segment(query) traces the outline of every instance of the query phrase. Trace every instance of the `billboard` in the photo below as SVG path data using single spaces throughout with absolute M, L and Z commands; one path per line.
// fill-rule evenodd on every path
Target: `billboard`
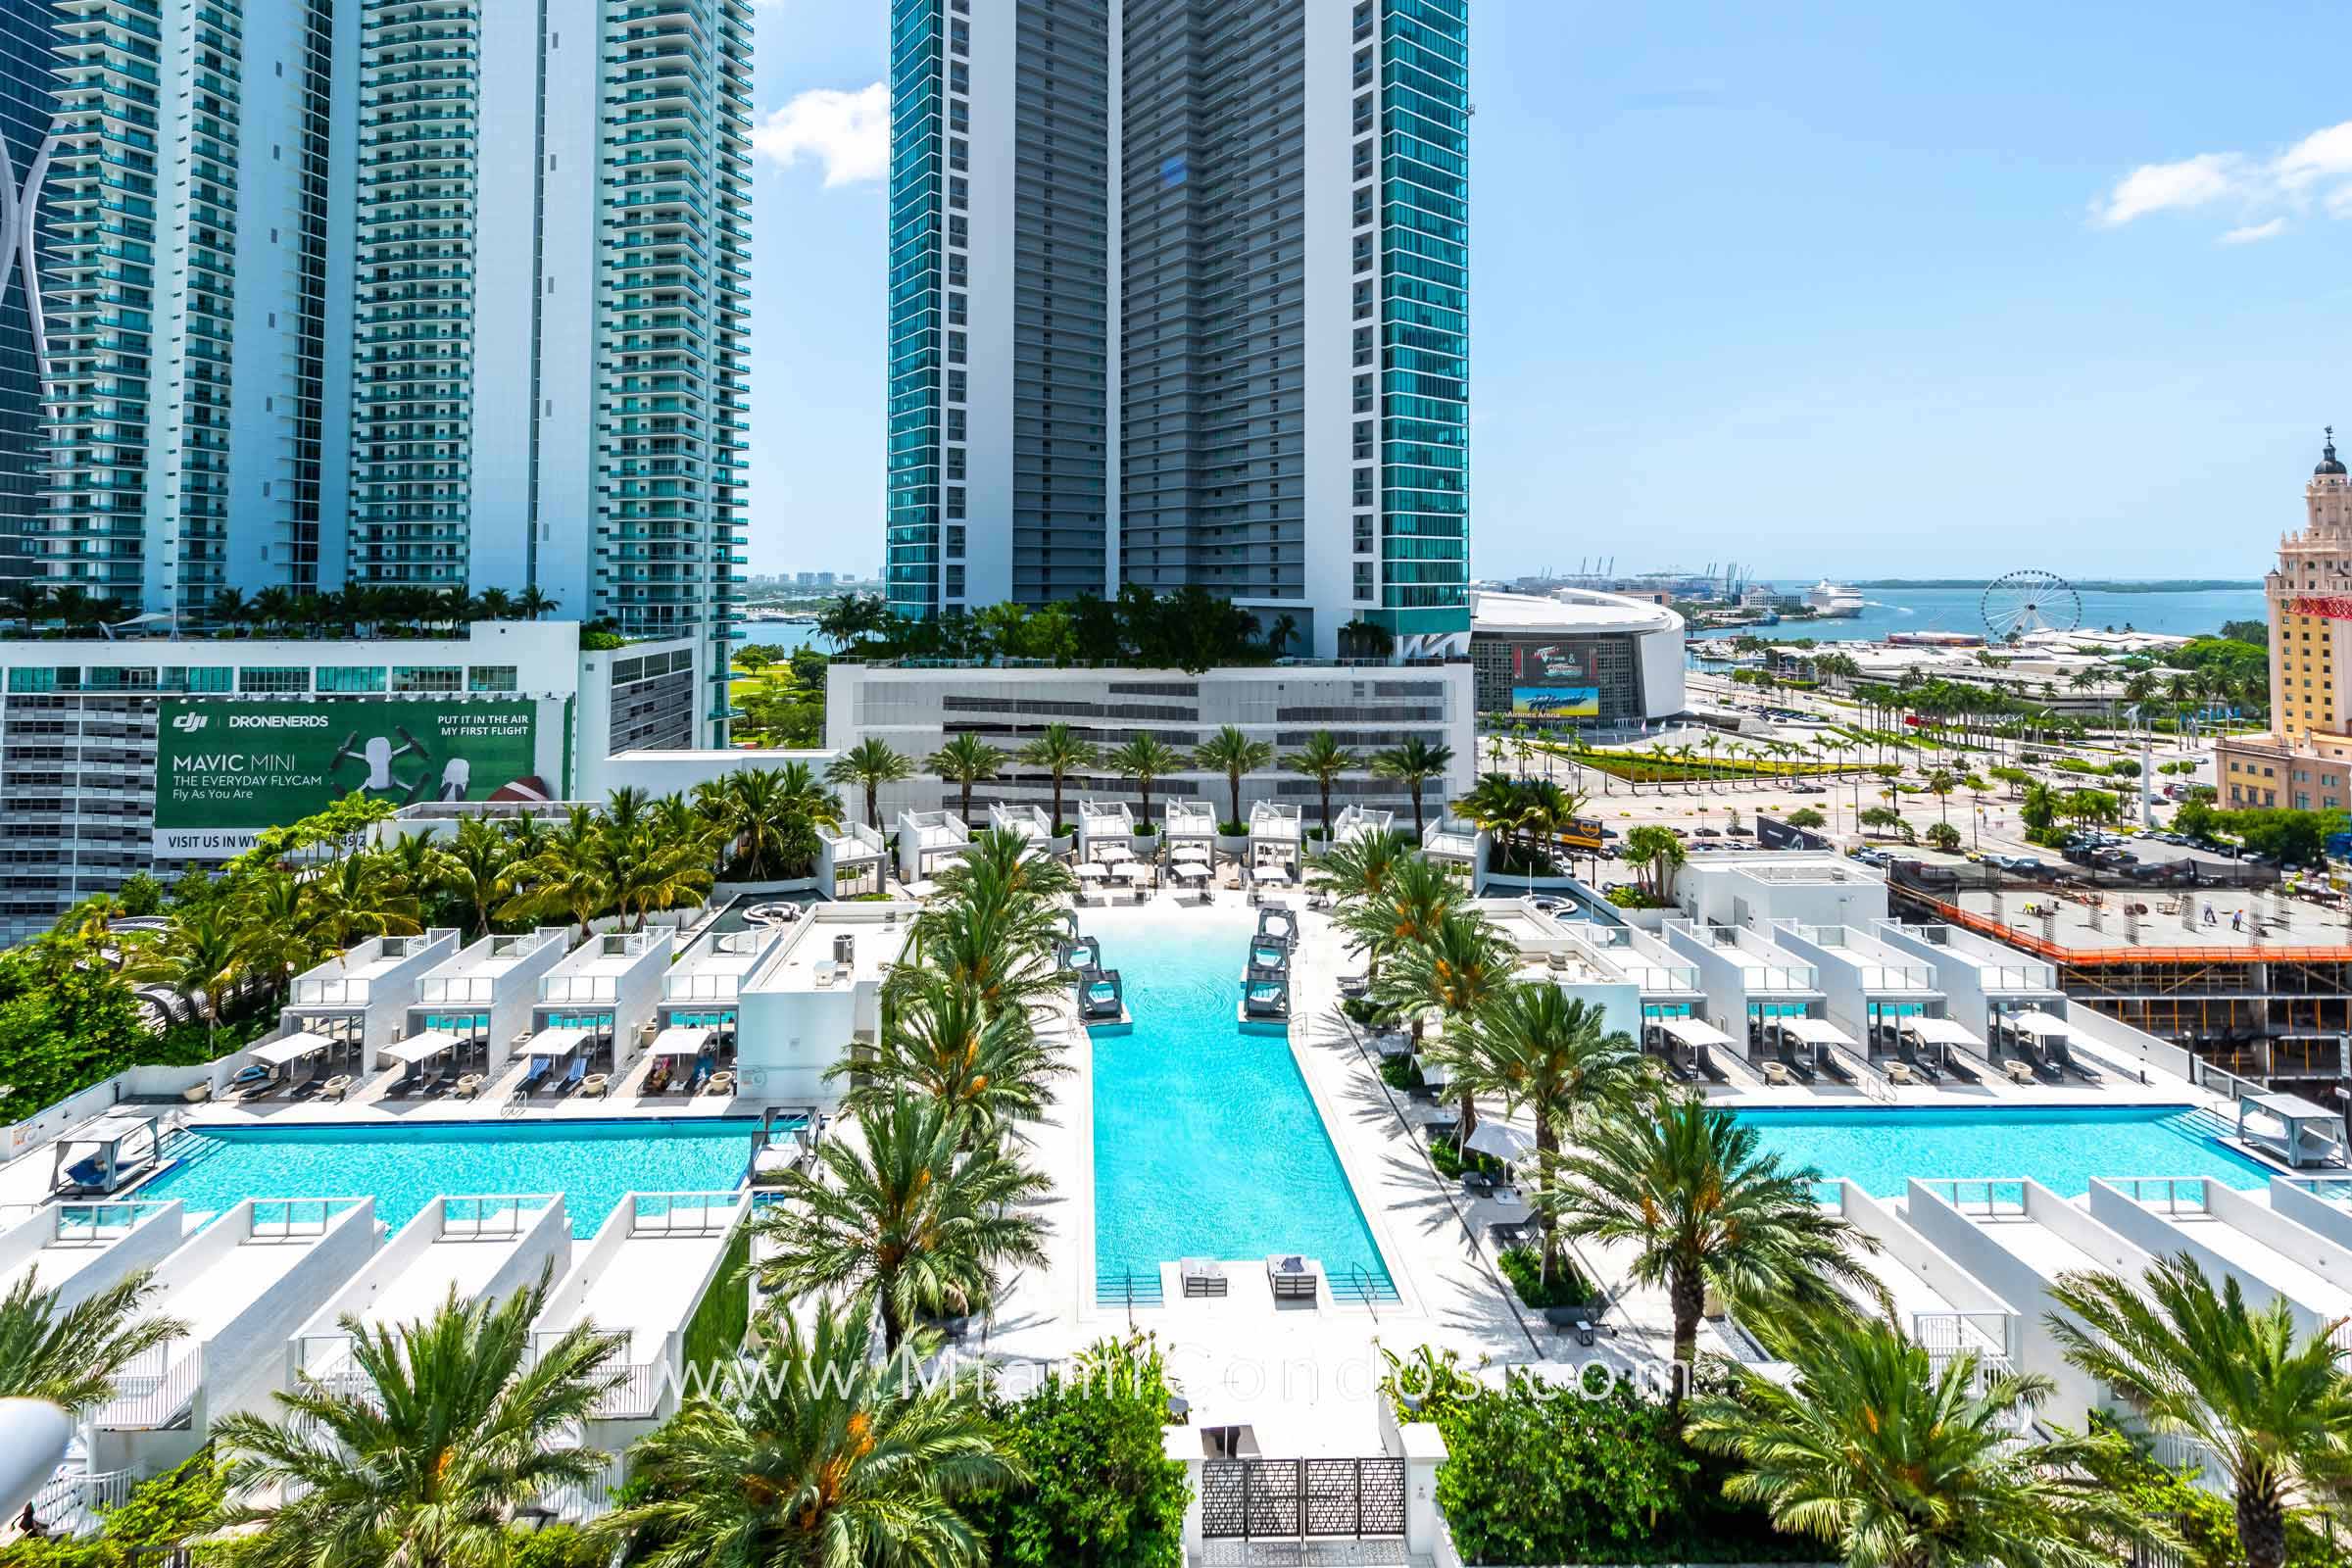
M 428 800 L 547 799 L 550 791 L 535 774 L 537 709 L 533 702 L 472 703 L 444 699 L 371 702 L 171 700 L 159 705 L 154 849 L 159 856 L 226 859 L 253 847 L 262 829 L 293 823 L 356 790 L 400 806 Z
M 1512 648 L 1512 676 L 1515 682 L 1522 681 L 1537 684 L 1585 681 L 1592 675 L 1585 649 L 1565 644 L 1519 644 Z
M 1512 712 L 1519 714 L 1545 717 L 1598 717 L 1599 696 L 1596 686 L 1514 686 L 1511 691 Z
M 1557 832 L 1556 839 L 1560 845 L 1571 850 L 1596 853 L 1603 847 L 1604 827 L 1600 819 L 1590 817 L 1570 817 L 1563 822 Z

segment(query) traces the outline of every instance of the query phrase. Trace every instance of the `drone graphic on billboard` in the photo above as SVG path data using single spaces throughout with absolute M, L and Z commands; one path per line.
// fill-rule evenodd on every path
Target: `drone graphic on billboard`
M 1555 686 L 1532 687 L 1514 686 L 1511 693 L 1512 712 L 1523 715 L 1545 717 L 1597 717 L 1599 712 L 1599 694 L 1595 686 L 1562 687 Z
M 348 704 L 223 702 L 166 700 L 159 711 L 154 852 L 163 856 L 224 859 L 251 848 L 263 829 L 291 823 L 355 791 L 401 806 L 426 801 L 549 800 L 550 789 L 535 773 L 537 707 L 529 703 L 478 704 L 433 701 Z

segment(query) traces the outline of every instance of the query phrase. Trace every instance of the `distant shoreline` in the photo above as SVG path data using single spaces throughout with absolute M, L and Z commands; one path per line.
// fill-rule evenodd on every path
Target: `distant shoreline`
M 2208 579 L 2117 580 L 2109 579 L 2070 579 L 2076 589 L 2119 594 L 2254 590 L 2264 587 L 2263 580 Z M 1989 586 L 1991 579 L 1857 579 L 1848 585 L 1860 589 L 1915 590 L 1920 589 L 1982 589 Z

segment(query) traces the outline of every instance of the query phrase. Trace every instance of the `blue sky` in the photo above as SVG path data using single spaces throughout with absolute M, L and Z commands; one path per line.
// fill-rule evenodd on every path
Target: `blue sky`
M 1620 569 L 1751 561 L 1768 576 L 1990 573 L 2031 564 L 2077 575 L 2256 575 L 2299 506 L 2325 421 L 2352 432 L 2352 108 L 2341 87 L 2348 39 L 2341 4 L 1766 5 L 1473 0 L 1473 571 L 1499 576 L 1614 554 Z M 871 569 L 881 557 L 885 5 L 879 0 L 760 0 L 751 567 Z

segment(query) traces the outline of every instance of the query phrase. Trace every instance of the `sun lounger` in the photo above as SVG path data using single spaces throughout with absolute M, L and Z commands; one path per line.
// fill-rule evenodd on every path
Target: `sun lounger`
M 1266 1259 L 1267 1279 L 1275 1301 L 1316 1301 L 1319 1295 L 1319 1271 L 1311 1261 L 1298 1254 L 1271 1254 Z
M 713 1057 L 707 1052 L 698 1055 L 688 1086 L 688 1094 L 699 1093 L 703 1086 L 710 1078 L 714 1069 Z
M 1212 1260 L 1200 1258 L 1186 1258 L 1180 1264 L 1183 1297 L 1190 1298 L 1226 1298 L 1229 1282 L 1220 1267 Z
M 574 1055 L 559 1088 L 564 1093 L 577 1089 L 584 1081 L 587 1072 L 588 1060 L 587 1054 L 583 1052 Z
M 550 1073 L 553 1066 L 553 1058 L 545 1055 L 532 1055 L 528 1060 L 525 1073 L 518 1087 L 521 1092 L 527 1093 L 537 1088 Z

